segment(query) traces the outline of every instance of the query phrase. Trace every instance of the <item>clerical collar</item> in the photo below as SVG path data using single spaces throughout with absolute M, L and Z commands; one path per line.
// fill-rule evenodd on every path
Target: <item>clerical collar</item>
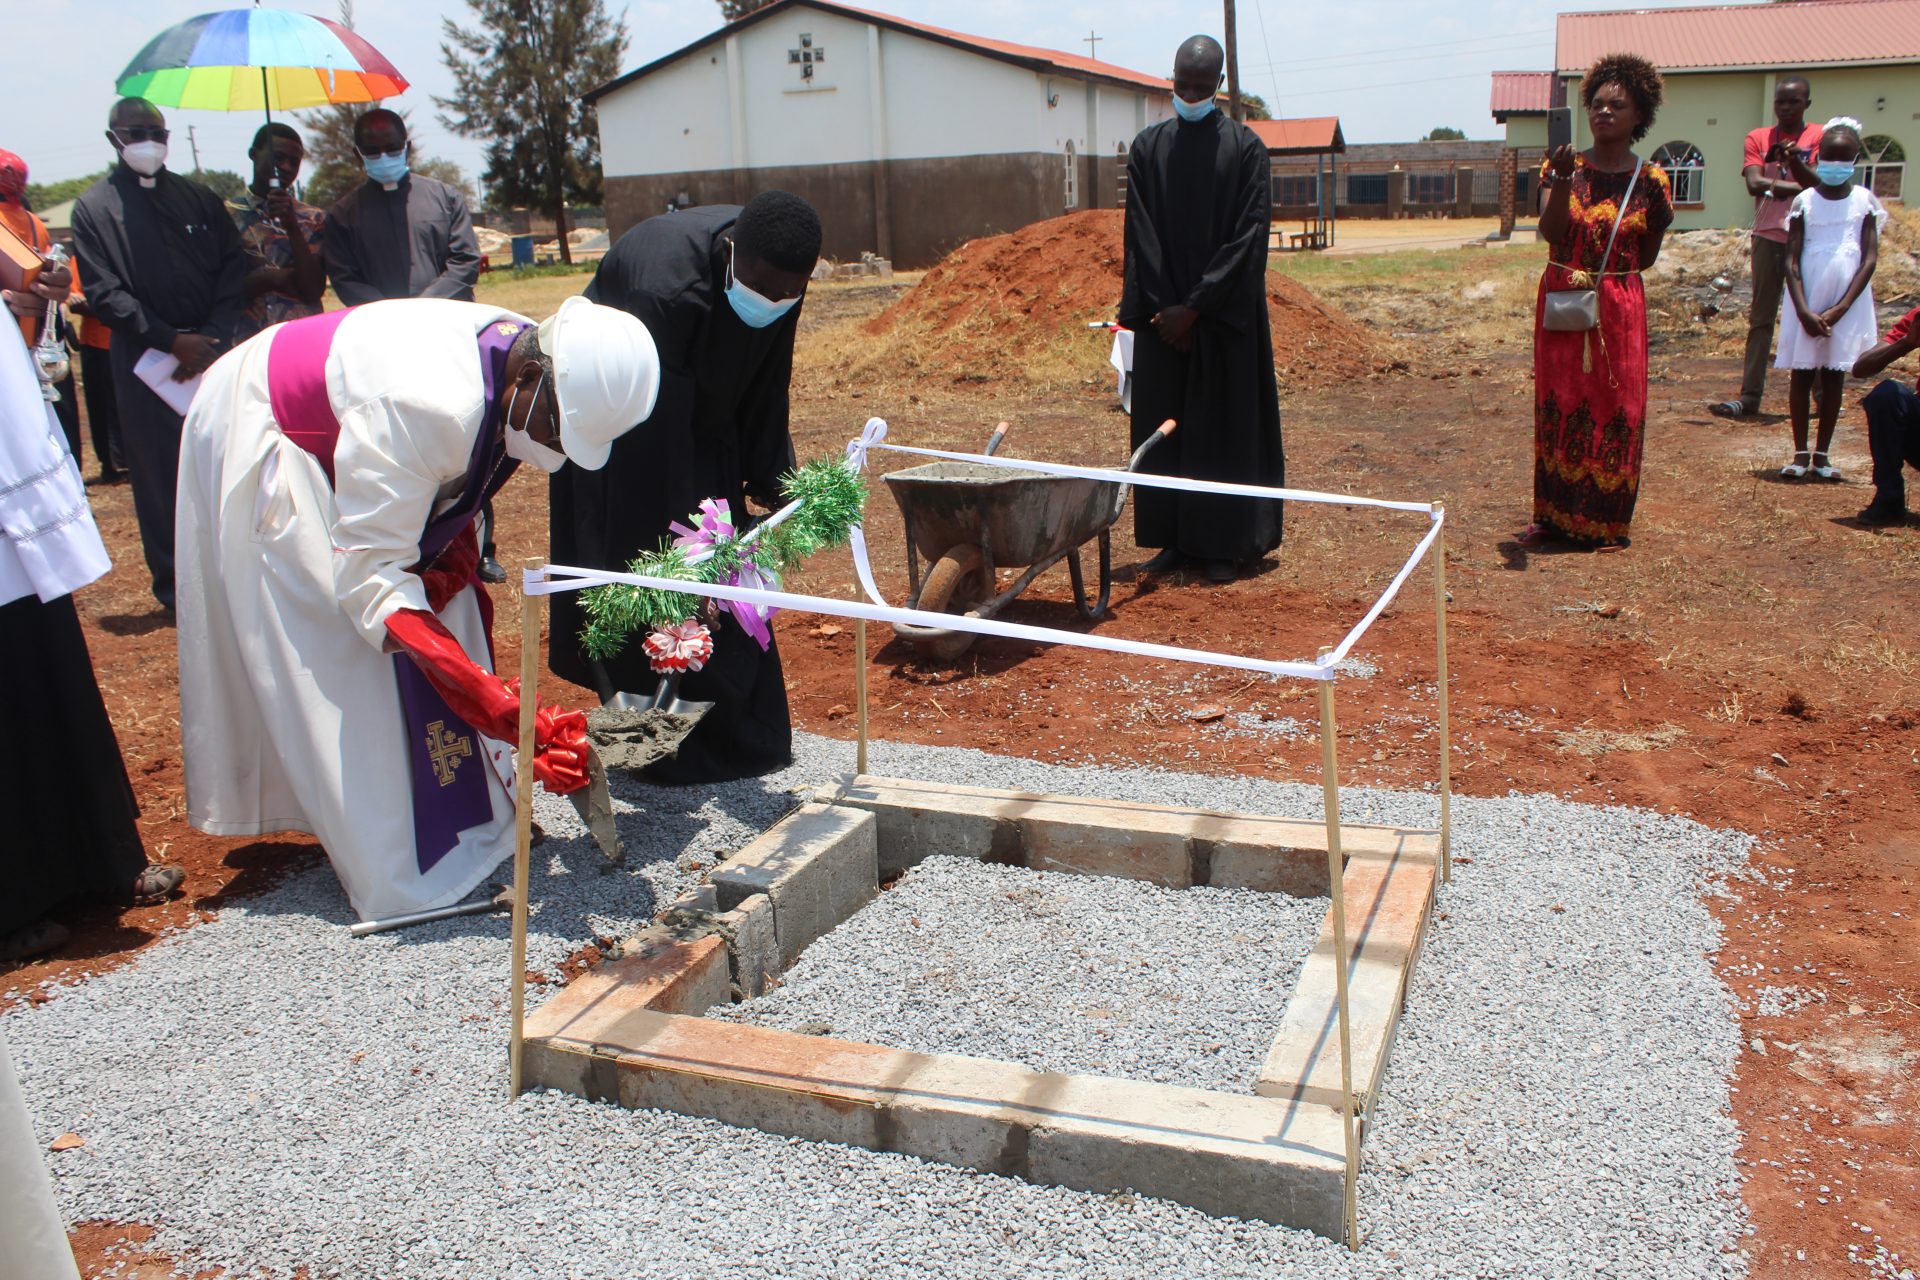
M 390 193 L 396 191 L 401 183 L 396 182 L 391 183 L 384 183 L 380 184 L 382 190 Z
M 147 189 L 153 189 L 157 184 L 157 175 L 153 176 L 140 175 L 136 174 L 136 179 L 141 187 Z

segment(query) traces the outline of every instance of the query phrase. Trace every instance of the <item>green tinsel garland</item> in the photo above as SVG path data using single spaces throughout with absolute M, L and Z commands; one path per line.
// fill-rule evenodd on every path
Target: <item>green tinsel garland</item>
M 698 564 L 689 564 L 687 552 L 664 540 L 658 552 L 631 561 L 629 573 L 696 583 L 724 582 L 744 560 L 776 581 L 800 561 L 820 551 L 844 545 L 863 512 L 868 492 L 864 476 L 835 459 L 820 459 L 804 465 L 782 478 L 781 491 L 788 504 L 797 501 L 803 505 L 783 522 L 747 540 L 737 537 L 716 545 L 713 556 Z M 589 619 L 580 636 L 590 658 L 603 661 L 620 653 L 634 633 L 670 626 L 696 616 L 704 598 L 686 593 L 627 584 L 610 584 L 581 591 L 581 604 Z

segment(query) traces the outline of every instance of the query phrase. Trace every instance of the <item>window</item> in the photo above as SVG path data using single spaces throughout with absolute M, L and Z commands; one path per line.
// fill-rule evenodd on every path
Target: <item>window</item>
M 1406 200 L 1412 204 L 1451 204 L 1454 198 L 1454 175 L 1450 173 L 1442 174 L 1425 174 L 1409 173 L 1407 177 Z
M 1272 204 L 1277 207 L 1317 207 L 1319 202 L 1318 175 L 1309 173 L 1280 175 L 1273 178 L 1272 189 Z
M 1386 205 L 1388 198 L 1388 179 L 1386 174 L 1349 174 L 1347 180 L 1347 203 L 1351 205 Z
M 1673 141 L 1662 145 L 1653 153 L 1652 162 L 1664 168 L 1671 181 L 1672 200 L 1677 205 L 1699 205 L 1704 203 L 1704 158 L 1701 151 L 1691 143 L 1683 141 Z
M 1904 149 L 1899 142 L 1886 135 L 1870 135 L 1862 140 L 1863 149 L 1862 158 L 1865 168 L 1862 180 L 1875 195 L 1885 202 L 1901 202 L 1904 168 Z
M 1074 145 L 1070 140 L 1065 147 L 1064 208 L 1071 211 L 1078 207 L 1077 184 L 1077 165 Z
M 1118 158 L 1117 193 L 1116 207 L 1125 208 L 1127 204 L 1128 184 L 1128 144 L 1124 141 L 1116 143 L 1116 154 Z

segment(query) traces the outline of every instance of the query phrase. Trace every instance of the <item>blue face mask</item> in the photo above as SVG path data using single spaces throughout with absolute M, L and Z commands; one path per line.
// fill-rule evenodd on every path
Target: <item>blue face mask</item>
M 1198 103 L 1191 103 L 1183 99 L 1176 93 L 1173 97 L 1173 106 L 1180 119 L 1187 122 L 1197 122 L 1204 119 L 1215 110 L 1216 102 L 1212 96 Z
M 799 297 L 777 302 L 769 299 L 743 284 L 737 279 L 734 269 L 734 245 L 729 241 L 729 282 L 725 291 L 728 302 L 739 319 L 748 326 L 757 329 L 768 327 L 792 309 L 799 302 Z
M 384 154 L 363 158 L 365 170 L 370 179 L 384 186 L 397 183 L 406 177 L 409 171 L 409 164 L 406 154 L 403 150 L 397 154 Z
M 1814 165 L 1814 172 L 1822 184 L 1830 186 L 1837 186 L 1845 184 L 1851 180 L 1855 167 L 1854 162 L 1822 161 Z

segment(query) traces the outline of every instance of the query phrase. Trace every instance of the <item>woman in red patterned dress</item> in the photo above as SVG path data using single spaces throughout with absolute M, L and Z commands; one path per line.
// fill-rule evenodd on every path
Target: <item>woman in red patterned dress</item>
M 1646 303 L 1640 273 L 1654 262 L 1673 215 L 1669 178 L 1660 167 L 1641 163 L 1630 148 L 1647 134 L 1662 100 L 1662 81 L 1652 64 L 1632 54 L 1614 54 L 1596 61 L 1580 85 L 1594 144 L 1583 153 L 1563 144 L 1543 164 L 1540 183 L 1551 193 L 1539 227 L 1552 252 L 1538 289 L 1535 336 L 1535 454 L 1533 520 L 1520 540 L 1558 538 L 1592 547 L 1625 544 L 1638 490 L 1648 392 Z M 1598 289 L 1599 327 L 1582 331 L 1552 331 L 1543 323 L 1549 291 Z M 1618 216 L 1619 225 L 1610 256 L 1606 251 Z

